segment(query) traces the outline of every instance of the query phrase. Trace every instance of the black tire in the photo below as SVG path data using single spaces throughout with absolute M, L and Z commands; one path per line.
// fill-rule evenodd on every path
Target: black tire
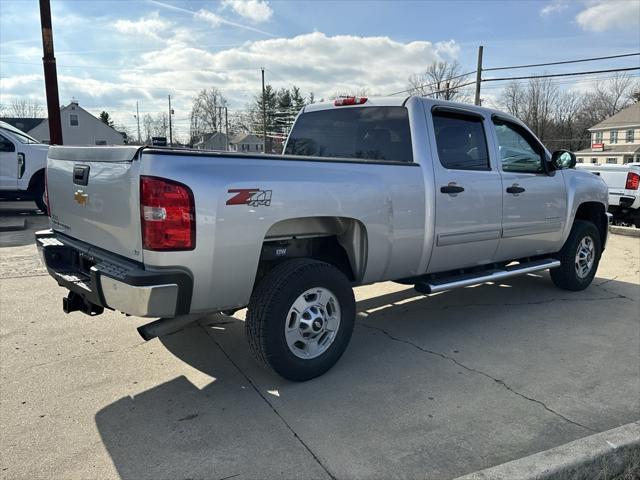
M 284 378 L 294 381 L 305 381 L 324 374 L 337 362 L 345 350 L 350 340 L 354 326 L 355 316 L 355 301 L 352 288 L 346 276 L 334 266 L 324 262 L 308 259 L 294 259 L 278 265 L 261 280 L 254 290 L 249 305 L 245 325 L 245 332 L 251 349 L 258 360 Z M 329 290 L 339 302 L 340 322 L 332 342 L 321 355 L 310 359 L 304 359 L 295 355 L 290 348 L 285 337 L 285 328 L 289 311 L 296 300 L 306 291 L 318 287 Z
M 560 267 L 550 270 L 550 275 L 553 282 L 559 288 L 572 291 L 579 291 L 588 287 L 591 283 L 596 273 L 601 255 L 601 241 L 599 232 L 596 226 L 592 222 L 581 220 L 575 220 L 569 236 L 562 249 L 557 256 L 561 263 Z M 581 277 L 578 273 L 576 266 L 576 255 L 583 239 L 588 237 L 593 243 L 593 263 L 588 273 Z
M 32 192 L 33 196 L 34 196 L 34 200 L 39 210 L 47 214 L 48 212 L 47 206 L 44 200 L 45 188 L 44 182 L 40 180 L 36 185 Z

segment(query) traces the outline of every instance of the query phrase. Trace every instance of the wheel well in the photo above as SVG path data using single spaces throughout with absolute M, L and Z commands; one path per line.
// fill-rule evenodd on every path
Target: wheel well
M 589 221 L 593 223 L 597 228 L 600 234 L 602 248 L 604 248 L 607 235 L 608 221 L 605 210 L 604 205 L 598 202 L 585 202 L 579 206 L 576 212 L 575 219 Z
M 30 192 L 34 192 L 33 191 L 40 182 L 44 182 L 44 175 L 45 171 L 44 169 L 40 169 L 33 174 L 29 182 L 28 189 L 26 189 Z
M 366 264 L 367 244 L 365 227 L 358 220 L 341 217 L 306 217 L 286 220 L 275 224 L 268 231 L 263 242 L 258 269 L 257 281 L 275 266 L 284 261 L 296 258 L 312 258 L 330 263 L 343 272 L 351 282 L 358 283 L 363 277 Z

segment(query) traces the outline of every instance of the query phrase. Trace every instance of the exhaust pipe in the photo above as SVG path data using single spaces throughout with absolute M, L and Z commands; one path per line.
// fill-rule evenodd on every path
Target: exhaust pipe
M 171 318 L 162 318 L 150 323 L 141 326 L 136 329 L 143 339 L 147 341 L 154 338 L 174 333 L 178 331 L 204 316 L 201 314 L 189 314 Z

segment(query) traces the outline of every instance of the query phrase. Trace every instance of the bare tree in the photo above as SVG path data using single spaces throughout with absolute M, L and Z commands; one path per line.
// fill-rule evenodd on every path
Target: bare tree
M 155 117 L 146 113 L 142 119 L 142 126 L 146 144 L 152 144 L 152 137 L 167 137 L 168 129 L 168 114 L 164 112 L 156 115 Z
M 7 111 L 8 116 L 19 118 L 38 118 L 42 116 L 42 106 L 37 100 L 29 99 L 19 99 L 15 98 L 9 105 Z
M 640 89 L 640 83 L 626 74 L 618 74 L 612 78 L 598 83 L 593 91 L 586 95 L 585 101 L 588 105 L 584 113 L 587 123 L 595 124 L 617 113 L 624 108 L 635 101 L 634 96 Z
M 466 92 L 462 90 L 462 85 L 468 82 L 468 76 L 460 74 L 462 71 L 459 62 L 438 61 L 431 63 L 423 73 L 413 74 L 408 78 L 408 87 L 411 91 L 411 95 L 430 96 L 440 99 L 459 101 L 469 101 L 470 97 Z
M 547 78 L 535 78 L 530 80 L 525 86 L 514 81 L 507 85 L 502 94 L 499 102 L 503 108 L 513 115 L 518 117 L 528 125 L 540 139 L 544 141 L 547 130 L 552 121 L 555 107 L 558 95 L 558 89 L 551 79 Z
M 210 133 L 224 130 L 224 111 L 221 111 L 220 107 L 226 107 L 228 102 L 219 89 L 215 87 L 201 90 L 193 101 L 190 117 L 190 137 L 192 142 L 205 133 Z

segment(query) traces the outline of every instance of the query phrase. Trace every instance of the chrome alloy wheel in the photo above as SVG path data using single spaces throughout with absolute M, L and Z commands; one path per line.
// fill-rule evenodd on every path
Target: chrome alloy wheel
M 306 359 L 313 359 L 323 354 L 333 342 L 337 334 L 340 324 L 341 314 L 339 302 L 334 294 L 326 288 L 316 287 L 303 292 L 295 301 L 289 310 L 285 326 L 285 337 L 290 351 L 299 358 Z
M 581 241 L 578 247 L 575 258 L 575 267 L 577 276 L 582 279 L 586 278 L 589 274 L 593 266 L 595 258 L 595 248 L 593 239 L 589 236 L 585 236 Z

